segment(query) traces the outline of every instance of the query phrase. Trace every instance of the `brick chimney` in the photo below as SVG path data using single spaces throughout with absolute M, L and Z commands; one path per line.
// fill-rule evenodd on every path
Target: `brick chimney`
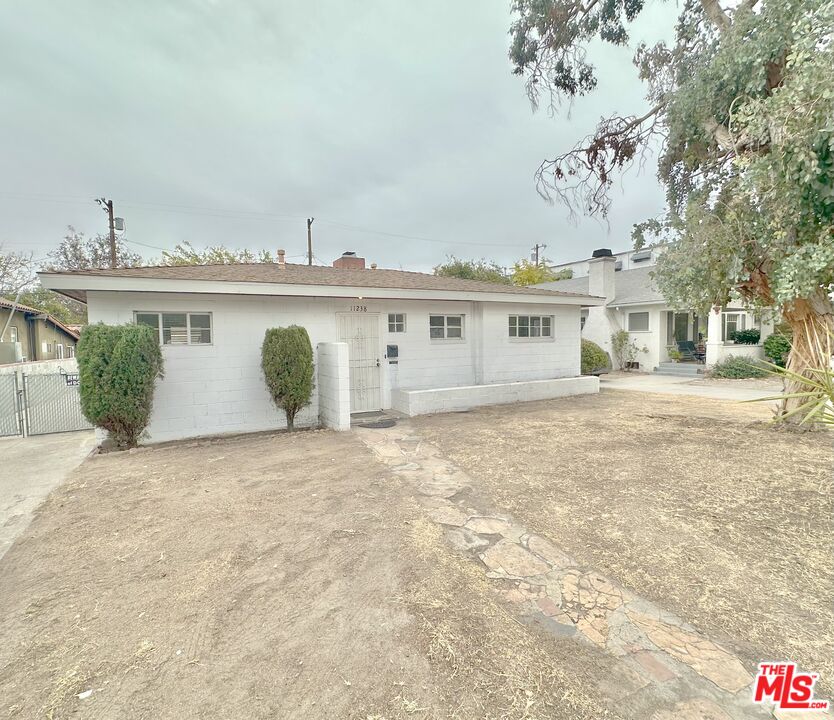
M 342 256 L 333 261 L 332 265 L 336 268 L 349 269 L 365 269 L 365 258 L 357 257 L 355 251 L 345 251 Z
M 604 248 L 594 251 L 589 262 L 589 295 L 604 297 L 608 303 L 615 298 L 615 260 L 610 249 Z

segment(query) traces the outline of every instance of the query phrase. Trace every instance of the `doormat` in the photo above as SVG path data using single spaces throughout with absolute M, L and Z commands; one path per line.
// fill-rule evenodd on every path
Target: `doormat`
M 379 429 L 390 428 L 396 425 L 396 420 L 392 419 L 385 419 L 377 421 L 364 423 L 360 423 L 358 427 L 373 429 Z

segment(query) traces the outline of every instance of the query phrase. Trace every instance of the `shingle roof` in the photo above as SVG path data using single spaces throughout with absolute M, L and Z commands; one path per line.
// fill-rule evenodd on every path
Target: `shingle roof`
M 656 303 L 665 301 L 663 295 L 658 291 L 650 274 L 655 268 L 651 266 L 620 271 L 615 273 L 615 296 L 612 304 Z
M 573 296 L 586 293 L 498 284 L 490 282 L 443 277 L 417 272 L 383 269 L 353 269 L 291 264 L 280 265 L 275 263 L 140 267 L 75 271 L 45 272 L 40 275 L 106 276 L 110 277 L 241 282 L 376 288 L 500 293 L 547 296 Z
M 648 303 L 662 303 L 666 301 L 657 289 L 650 275 L 654 267 L 643 267 L 627 270 L 618 271 L 614 273 L 615 295 L 609 305 L 618 305 Z M 556 291 L 563 291 L 588 295 L 590 279 L 586 276 L 581 277 L 541 284 L 536 287 L 547 288 Z

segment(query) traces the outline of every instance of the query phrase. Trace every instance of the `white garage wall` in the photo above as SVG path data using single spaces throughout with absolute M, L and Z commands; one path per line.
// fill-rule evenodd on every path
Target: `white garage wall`
M 391 387 L 414 389 L 575 376 L 579 374 L 579 306 L 498 304 L 455 301 L 376 300 L 229 295 L 195 295 L 159 293 L 121 293 L 93 291 L 88 293 L 88 315 L 91 323 L 121 324 L 134 322 L 134 311 L 212 312 L 213 344 L 208 346 L 163 346 L 165 377 L 157 386 L 149 433 L 151 442 L 213 434 L 277 429 L 285 426 L 283 412 L 276 409 L 269 398 L 260 367 L 260 349 L 266 328 L 297 324 L 306 328 L 314 348 L 320 343 L 337 341 L 336 312 L 378 313 L 380 328 L 380 355 L 383 408 L 391 407 Z M 506 322 L 509 314 L 553 314 L 555 333 L 554 341 L 510 341 Z M 429 314 L 464 314 L 464 341 L 432 341 L 429 337 Z M 317 424 L 319 412 L 317 390 L 310 405 L 295 418 L 298 426 Z M 406 333 L 388 333 L 388 313 L 406 313 Z M 389 363 L 384 354 L 388 344 L 399 345 L 398 363 Z

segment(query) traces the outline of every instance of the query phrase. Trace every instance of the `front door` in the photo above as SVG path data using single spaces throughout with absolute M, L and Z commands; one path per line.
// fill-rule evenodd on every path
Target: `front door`
M 348 343 L 351 402 L 351 413 L 381 410 L 381 404 L 379 314 L 339 313 L 337 319 L 339 341 Z

